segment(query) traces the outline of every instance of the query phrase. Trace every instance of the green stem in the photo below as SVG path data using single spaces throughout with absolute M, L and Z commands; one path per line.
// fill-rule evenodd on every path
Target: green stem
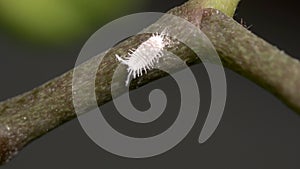
M 202 8 L 211 8 L 219 10 L 225 14 L 232 17 L 234 14 L 238 4 L 240 0 L 190 0 L 190 4 L 192 5 L 201 4 Z

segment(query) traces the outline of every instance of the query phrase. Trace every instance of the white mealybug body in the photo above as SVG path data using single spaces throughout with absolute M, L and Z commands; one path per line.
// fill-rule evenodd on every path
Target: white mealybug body
M 129 74 L 125 83 L 127 87 L 129 84 L 130 78 L 132 74 L 134 79 L 143 75 L 143 70 L 146 74 L 148 72 L 146 71 L 153 69 L 156 62 L 157 64 L 159 60 L 163 55 L 163 51 L 164 47 L 169 43 L 164 39 L 164 35 L 160 35 L 157 33 L 155 33 L 146 41 L 142 43 L 141 44 L 137 49 L 129 50 L 128 55 L 129 56 L 124 59 L 119 56 L 120 55 L 115 55 L 118 60 L 123 64 L 127 65 L 128 66 L 127 70 Z

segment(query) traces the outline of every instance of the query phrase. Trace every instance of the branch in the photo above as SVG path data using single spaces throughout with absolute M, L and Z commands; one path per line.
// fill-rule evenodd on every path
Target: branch
M 300 63 L 276 48 L 254 35 L 231 18 L 214 9 L 205 9 L 195 1 L 191 0 L 185 4 L 169 11 L 169 13 L 188 19 L 192 23 L 198 26 L 207 36 L 212 42 L 219 54 L 224 65 L 230 69 L 250 79 L 275 95 L 294 110 L 300 113 L 300 96 L 297 87 L 300 86 Z M 72 101 L 72 79 L 73 69 L 39 87 L 19 96 L 10 99 L 0 103 L 0 162 L 4 163 L 10 160 L 20 150 L 31 141 L 41 136 L 51 130 L 76 117 Z M 108 51 L 97 72 L 97 79 L 95 83 L 97 100 L 99 107 L 112 99 L 110 89 L 113 72 L 119 64 L 116 60 L 114 54 L 126 54 L 128 50 L 138 45 L 144 39 L 149 35 L 137 35 L 121 43 L 112 49 Z M 131 89 L 135 89 L 166 75 L 159 70 L 153 70 L 146 75 L 134 80 L 131 84 Z M 179 45 L 172 49 L 176 53 L 190 65 L 199 63 L 200 61 L 190 50 L 183 45 Z M 84 83 L 85 74 L 89 72 L 94 61 L 95 57 L 74 69 L 80 69 L 82 73 L 82 87 L 87 87 L 94 84 Z M 82 105 L 88 105 L 92 94 L 87 92 L 82 99 Z M 176 65 L 168 65 L 176 69 Z

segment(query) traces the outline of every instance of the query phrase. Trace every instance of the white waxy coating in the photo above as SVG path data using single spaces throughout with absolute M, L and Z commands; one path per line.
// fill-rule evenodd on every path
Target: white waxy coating
M 129 50 L 128 56 L 124 59 L 119 56 L 120 55 L 115 55 L 118 60 L 122 63 L 128 66 L 127 70 L 129 73 L 126 82 L 125 82 L 127 87 L 129 84 L 130 78 L 132 74 L 134 79 L 143 75 L 143 70 L 146 74 L 148 72 L 146 71 L 153 69 L 155 63 L 158 63 L 159 58 L 162 57 L 163 53 L 162 52 L 165 46 L 166 46 L 166 42 L 164 42 L 164 38 L 163 36 L 156 33 L 151 36 L 148 40 L 142 43 L 141 44 L 137 49 L 133 50 Z

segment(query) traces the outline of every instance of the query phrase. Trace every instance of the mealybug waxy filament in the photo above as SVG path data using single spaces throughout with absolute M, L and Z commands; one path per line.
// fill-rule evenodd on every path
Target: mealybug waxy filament
M 163 55 L 163 50 L 167 43 L 169 43 L 164 40 L 164 35 L 159 35 L 158 33 L 154 33 L 146 42 L 141 43 L 137 49 L 130 49 L 128 53 L 128 57 L 124 59 L 119 56 L 120 55 L 115 55 L 118 60 L 119 61 L 123 64 L 127 65 L 128 66 L 127 70 L 129 74 L 128 74 L 126 82 L 125 83 L 127 87 L 129 84 L 131 75 L 133 75 L 133 79 L 134 79 L 143 75 L 143 70 L 146 74 L 148 72 L 146 71 L 153 69 L 156 62 L 157 64 L 159 60 Z

